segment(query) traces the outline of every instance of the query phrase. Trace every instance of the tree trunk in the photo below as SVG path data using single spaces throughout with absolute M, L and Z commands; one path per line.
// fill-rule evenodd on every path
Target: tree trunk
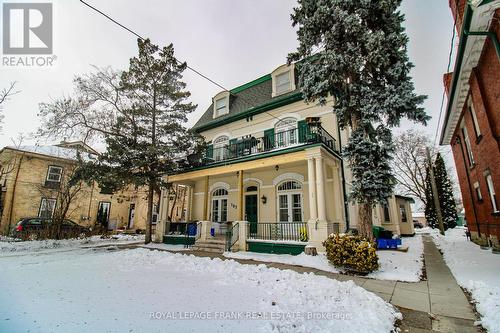
M 358 231 L 359 235 L 366 238 L 370 240 L 374 239 L 373 235 L 372 224 L 372 205 L 368 203 L 359 204 L 358 211 L 358 217 L 359 215 L 358 222 L 359 220 Z
M 151 234 L 152 236 L 152 211 L 153 205 L 154 189 L 154 185 L 152 181 L 151 181 L 148 188 L 148 203 L 146 223 L 145 238 L 145 244 L 146 244 L 150 243 L 152 239 Z

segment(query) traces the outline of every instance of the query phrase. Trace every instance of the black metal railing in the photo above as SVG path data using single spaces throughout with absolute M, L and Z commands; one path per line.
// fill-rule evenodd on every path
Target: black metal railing
M 235 223 L 227 230 L 226 237 L 226 251 L 231 251 L 234 245 L 238 242 L 239 238 L 239 223 Z
M 198 223 L 194 222 L 167 222 L 166 227 L 166 235 L 174 235 L 183 236 L 196 237 L 199 231 L 200 233 L 201 231 L 201 225 L 198 226 Z
M 247 239 L 278 241 L 294 241 L 307 242 L 309 238 L 307 226 L 307 222 L 284 222 L 254 223 L 247 223 Z
M 237 140 L 230 140 L 229 143 L 222 146 L 213 145 L 209 145 L 203 153 L 189 155 L 181 168 L 206 165 L 253 155 L 295 146 L 306 145 L 321 143 L 333 151 L 338 152 L 337 142 L 333 136 L 329 133 L 319 124 L 308 124 L 301 128 L 294 128 L 269 134 L 262 137 L 256 137 L 250 136 L 241 138 Z

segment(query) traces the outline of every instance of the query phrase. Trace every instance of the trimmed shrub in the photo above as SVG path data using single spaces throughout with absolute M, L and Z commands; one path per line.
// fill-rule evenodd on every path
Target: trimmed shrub
M 326 249 L 327 259 L 335 266 L 359 273 L 368 273 L 378 269 L 379 265 L 376 250 L 376 244 L 366 239 L 359 236 L 331 234 L 323 243 Z

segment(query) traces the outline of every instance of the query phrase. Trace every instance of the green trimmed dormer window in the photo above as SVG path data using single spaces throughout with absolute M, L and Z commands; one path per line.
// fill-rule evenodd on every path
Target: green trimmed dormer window
M 229 109 L 230 93 L 227 91 L 223 91 L 215 96 L 213 99 L 213 117 L 216 118 L 229 113 Z

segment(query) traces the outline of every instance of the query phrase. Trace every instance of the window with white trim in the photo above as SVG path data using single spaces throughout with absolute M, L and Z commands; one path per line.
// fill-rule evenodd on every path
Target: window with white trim
M 499 212 L 496 195 L 492 178 L 490 173 L 487 173 L 485 177 L 492 206 L 494 214 Z
M 477 118 L 477 117 L 474 106 L 473 107 L 472 99 L 473 98 L 469 97 L 468 108 L 471 115 L 472 120 L 476 136 L 476 138 L 479 138 L 481 135 L 481 133 Z
M 217 137 L 213 142 L 213 157 L 215 161 L 219 161 L 227 159 L 229 155 L 229 137 L 224 135 Z
M 286 71 L 280 74 L 276 75 L 275 80 L 275 91 L 276 95 L 280 95 L 290 91 L 291 89 L 291 70 Z
M 212 191 L 212 219 L 211 217 L 212 222 L 227 222 L 227 206 L 228 192 L 226 189 L 220 188 Z
M 469 135 L 466 127 L 464 126 L 462 129 L 462 131 L 464 138 L 465 145 L 468 157 L 469 162 L 469 166 L 471 167 L 475 165 L 475 163 L 471 147 Z
M 55 209 L 56 203 L 56 199 L 46 198 L 42 198 L 41 201 L 39 210 L 38 215 L 38 217 L 48 218 L 52 218 Z
M 48 167 L 48 170 L 46 180 L 52 182 L 59 182 L 61 181 L 63 168 L 59 166 L 52 166 L 52 165 Z
M 278 196 L 278 218 L 279 222 L 300 222 L 303 220 L 302 199 L 302 184 L 296 181 L 285 181 L 277 186 Z
M 218 117 L 223 115 L 229 113 L 228 100 L 229 100 L 228 96 L 226 96 L 215 100 L 215 104 L 214 117 Z
M 479 202 L 483 201 L 482 193 L 481 192 L 479 182 L 475 182 L 473 185 L 476 195 L 477 199 Z
M 292 117 L 282 119 L 275 124 L 275 143 L 276 147 L 286 147 L 298 143 L 298 137 L 297 120 Z
M 384 221 L 385 223 L 389 223 L 391 222 L 390 217 L 389 206 L 387 202 L 386 202 L 382 204 L 383 209 L 383 213 Z
M 401 220 L 402 222 L 406 222 L 408 221 L 407 218 L 406 208 L 404 204 L 401 204 L 400 206 L 400 210 Z

